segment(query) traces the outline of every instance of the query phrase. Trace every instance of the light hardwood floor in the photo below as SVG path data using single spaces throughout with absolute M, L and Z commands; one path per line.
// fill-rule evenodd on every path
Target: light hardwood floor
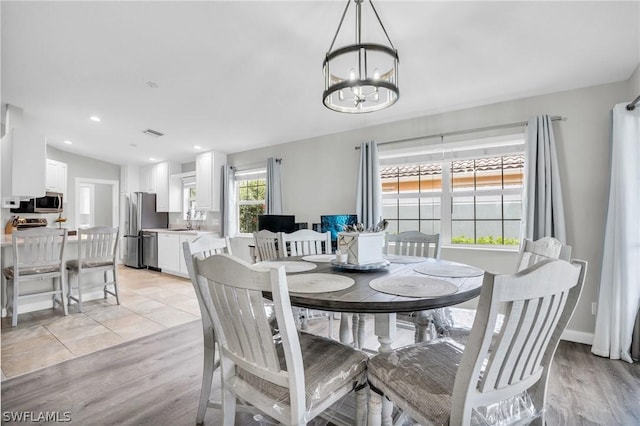
M 200 387 L 202 360 L 202 333 L 199 321 L 193 319 L 184 324 L 165 327 L 161 332 L 106 348 L 2 381 L 2 401 L 3 423 L 11 424 L 3 417 L 8 414 L 26 412 L 33 414 L 57 412 L 59 416 L 69 415 L 72 425 L 193 425 Z M 561 341 L 551 376 L 547 417 L 549 425 L 640 425 L 640 365 L 608 360 L 591 355 L 588 346 Z M 156 286 L 156 290 L 142 290 L 158 299 L 171 296 L 166 293 L 190 284 L 188 280 L 169 279 L 170 286 L 179 284 L 171 290 Z M 141 288 L 154 287 L 153 283 L 169 278 L 146 272 L 135 280 Z M 267 425 L 271 423 L 245 415 L 238 415 L 236 425 Z M 205 423 L 215 425 L 222 423 L 218 411 L 210 408 Z M 311 321 L 312 331 L 326 334 L 327 320 Z M 398 335 L 398 344 L 409 343 L 413 337 L 411 330 L 401 330 Z M 372 324 L 367 324 L 368 344 L 375 346 L 375 338 L 372 334 Z M 340 405 L 340 411 L 349 410 L 349 401 Z M 327 421 L 318 420 L 314 425 L 327 425 Z
M 48 309 L 19 315 L 18 327 L 11 327 L 9 318 L 2 318 L 1 343 L 2 379 L 13 377 L 70 359 L 199 319 L 200 313 L 193 288 L 189 280 L 153 271 L 139 270 L 121 266 L 119 270 L 119 284 L 121 305 L 116 305 L 114 297 L 86 302 L 83 313 L 79 313 L 75 305 L 70 307 L 68 316 L 63 316 L 60 309 Z

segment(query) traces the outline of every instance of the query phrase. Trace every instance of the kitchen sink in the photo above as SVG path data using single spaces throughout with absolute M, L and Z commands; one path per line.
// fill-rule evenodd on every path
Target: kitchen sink
M 186 231 L 194 231 L 194 229 L 183 228 L 179 228 L 177 229 L 169 229 L 169 231 L 179 231 L 177 232 Z

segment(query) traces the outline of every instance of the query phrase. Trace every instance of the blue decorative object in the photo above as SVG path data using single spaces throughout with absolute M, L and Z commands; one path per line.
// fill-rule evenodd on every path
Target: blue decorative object
M 343 215 L 321 215 L 321 232 L 325 232 L 330 231 L 332 241 L 336 241 L 338 233 L 343 231 L 343 227 L 346 225 L 355 225 L 357 222 L 357 215 L 351 214 L 347 214 Z

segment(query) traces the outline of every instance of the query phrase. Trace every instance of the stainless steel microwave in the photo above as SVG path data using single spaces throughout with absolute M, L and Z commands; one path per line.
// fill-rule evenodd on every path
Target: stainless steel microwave
M 46 192 L 44 197 L 33 198 L 26 201 L 20 201 L 19 207 L 10 209 L 12 213 L 61 213 L 63 210 L 63 194 L 55 192 Z

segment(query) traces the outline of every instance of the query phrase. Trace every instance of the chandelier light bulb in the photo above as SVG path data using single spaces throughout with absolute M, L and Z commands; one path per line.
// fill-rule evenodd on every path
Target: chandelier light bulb
M 380 73 L 378 68 L 376 68 L 374 69 L 373 78 L 375 80 L 379 80 L 380 78 Z M 377 91 L 377 88 L 376 89 Z
M 355 81 L 356 79 L 356 74 L 354 68 L 351 68 L 349 74 L 349 78 L 351 81 Z

